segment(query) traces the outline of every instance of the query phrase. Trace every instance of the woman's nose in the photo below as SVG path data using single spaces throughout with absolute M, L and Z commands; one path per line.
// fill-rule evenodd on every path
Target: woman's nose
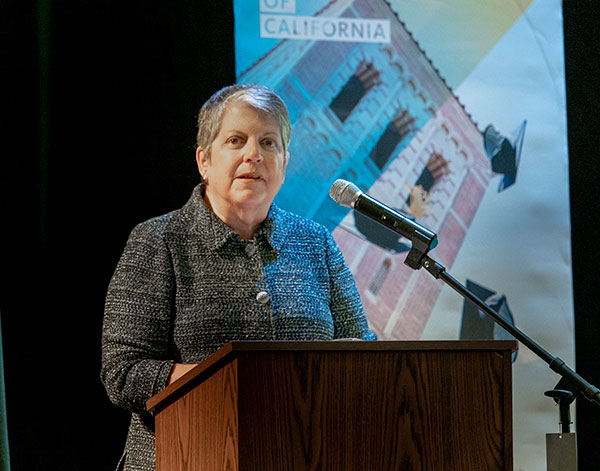
M 255 161 L 259 162 L 262 161 L 262 155 L 259 143 L 253 139 L 249 139 L 247 142 L 245 151 L 244 156 L 245 161 Z

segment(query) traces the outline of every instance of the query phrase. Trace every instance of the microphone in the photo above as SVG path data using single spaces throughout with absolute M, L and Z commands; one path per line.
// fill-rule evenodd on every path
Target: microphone
M 437 235 L 428 229 L 385 205 L 361 191 L 357 186 L 352 183 L 341 179 L 337 179 L 330 188 L 329 195 L 334 201 L 342 206 L 349 207 L 359 212 L 392 230 L 413 242 L 413 249 L 417 249 L 424 255 L 428 251 L 436 247 L 438 243 Z

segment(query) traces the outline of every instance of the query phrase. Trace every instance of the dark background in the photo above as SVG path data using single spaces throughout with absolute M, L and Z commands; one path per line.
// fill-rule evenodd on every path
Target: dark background
M 10 451 L 12 470 L 113 470 L 124 443 L 129 415 L 111 406 L 99 381 L 101 324 L 105 289 L 133 224 L 183 205 L 197 180 L 194 158 L 195 118 L 200 105 L 216 90 L 235 81 L 232 2 L 179 1 L 3 0 L 0 4 L 0 44 L 2 192 L 2 281 L 0 285 Z M 597 1 L 564 1 L 576 333 L 577 371 L 595 385 L 600 385 L 600 362 L 596 351 L 600 328 L 595 302 L 600 285 L 594 269 L 600 261 L 597 245 L 599 204 L 597 196 L 600 68 Z M 600 408 L 580 398 L 577 420 L 581 470 L 595 469 L 600 461 L 598 431 Z M 545 385 L 531 391 L 540 395 Z

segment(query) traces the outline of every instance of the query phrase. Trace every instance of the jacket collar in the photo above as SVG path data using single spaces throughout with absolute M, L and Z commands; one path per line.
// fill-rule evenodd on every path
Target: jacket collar
M 227 244 L 233 244 L 235 245 L 244 243 L 238 234 L 214 214 L 206 205 L 203 200 L 200 185 L 197 185 L 194 189 L 190 198 L 183 209 L 191 212 L 191 216 L 194 217 L 195 223 L 192 230 L 197 233 L 203 244 L 208 250 L 217 251 Z M 268 243 L 273 250 L 279 253 L 284 244 L 286 236 L 286 231 L 283 222 L 283 211 L 272 202 L 266 218 L 257 232 L 254 239 L 258 243 L 264 241 Z

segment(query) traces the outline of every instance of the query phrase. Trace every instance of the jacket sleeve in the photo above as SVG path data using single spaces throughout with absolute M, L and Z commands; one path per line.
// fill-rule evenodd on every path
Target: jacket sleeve
M 331 287 L 331 310 L 334 322 L 334 338 L 356 338 L 366 340 L 376 340 L 376 335 L 369 329 L 361 299 L 352 274 L 346 263 L 342 254 L 330 233 L 327 231 L 326 242 L 327 258 Z
M 165 387 L 174 361 L 169 358 L 171 352 L 170 339 L 174 279 L 170 255 L 159 231 L 161 224 L 158 219 L 139 224 L 132 232 L 109 285 L 105 306 L 102 334 L 102 357 L 101 378 L 111 401 L 116 405 L 135 413 L 145 413 L 147 400 Z

